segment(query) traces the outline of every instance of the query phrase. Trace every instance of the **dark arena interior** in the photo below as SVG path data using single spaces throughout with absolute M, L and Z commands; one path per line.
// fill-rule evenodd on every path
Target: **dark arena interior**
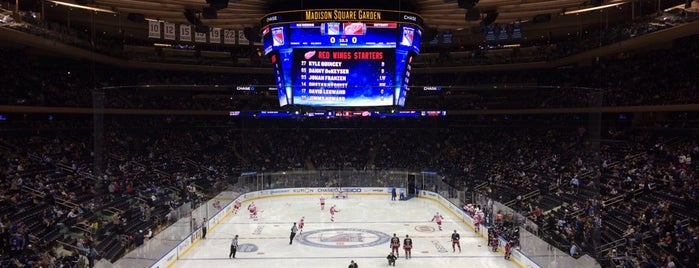
M 696 161 L 699 157 L 699 2 L 690 0 L 401 0 L 390 1 L 174 0 L 0 0 L 0 227 L 2 231 L 0 267 L 120 267 L 120 261 L 183 221 L 188 226 L 171 248 L 153 249 L 143 267 L 172 267 L 187 250 L 169 256 L 168 250 L 197 245 L 204 227 L 232 217 L 227 208 L 236 200 L 249 201 L 280 189 L 306 194 L 315 189 L 362 191 L 370 188 L 389 196 L 391 187 L 407 189 L 406 205 L 417 200 L 437 200 L 454 215 L 464 215 L 458 224 L 473 229 L 476 217 L 492 238 L 512 247 L 518 257 L 508 261 L 520 267 L 698 267 L 699 176 Z M 475 267 L 467 258 L 455 263 Z

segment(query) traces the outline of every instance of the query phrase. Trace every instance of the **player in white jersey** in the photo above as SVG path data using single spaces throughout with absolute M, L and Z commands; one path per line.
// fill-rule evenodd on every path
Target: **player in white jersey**
M 321 210 L 324 210 L 326 198 L 322 195 L 320 197 L 320 204 Z
M 302 216 L 302 217 L 299 222 L 297 226 L 298 230 L 299 235 L 301 233 L 302 233 L 305 223 L 305 216 Z
M 482 217 L 480 213 L 476 213 L 474 216 L 474 231 L 478 233 L 480 229 L 480 225 L 482 221 Z
M 335 222 L 334 221 L 334 217 L 335 213 L 341 211 L 335 206 L 337 205 L 333 205 L 332 207 L 331 205 L 330 211 L 331 217 L 331 221 Z
M 254 202 L 253 202 L 248 206 L 248 210 L 250 214 L 250 218 L 255 219 L 257 219 L 257 208 Z
M 236 199 L 234 203 L 234 214 L 237 214 L 238 211 L 242 205 L 242 201 L 241 203 L 240 199 Z
M 432 221 L 436 222 L 440 231 L 442 230 L 442 223 L 443 217 L 437 212 L 434 216 L 431 221 Z

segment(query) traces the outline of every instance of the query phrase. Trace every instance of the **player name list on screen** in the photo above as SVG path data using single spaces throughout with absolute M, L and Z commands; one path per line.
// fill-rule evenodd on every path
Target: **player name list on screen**
M 392 102 L 391 91 L 386 89 L 392 85 L 392 76 L 386 66 L 386 51 L 372 49 L 368 50 L 326 49 L 312 49 L 295 54 L 295 65 L 299 66 L 296 76 L 299 85 L 294 91 L 294 102 L 300 104 L 307 102 L 321 102 L 328 106 L 355 101 L 361 102 L 374 101 Z

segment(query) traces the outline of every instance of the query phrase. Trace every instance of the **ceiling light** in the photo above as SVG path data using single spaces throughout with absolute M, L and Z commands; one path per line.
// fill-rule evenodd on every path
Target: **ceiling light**
M 60 5 L 62 5 L 75 8 L 89 10 L 97 12 L 113 13 L 117 13 L 113 11 L 105 9 L 92 7 L 80 5 L 59 1 L 51 0 L 47 0 L 50 2 Z
M 562 14 L 566 15 L 582 13 L 590 11 L 599 10 L 611 7 L 619 6 L 630 2 L 618 2 L 616 3 L 615 3 L 599 6 L 569 11 L 566 11 Z

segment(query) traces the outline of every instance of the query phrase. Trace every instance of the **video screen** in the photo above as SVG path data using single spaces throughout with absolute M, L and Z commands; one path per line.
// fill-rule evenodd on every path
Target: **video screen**
M 408 88 L 412 59 L 419 53 L 421 29 L 413 25 L 394 22 L 372 22 L 328 21 L 326 22 L 305 22 L 268 25 L 262 30 L 265 55 L 269 57 L 273 65 L 277 83 L 280 106 L 293 105 L 328 107 L 363 107 L 386 106 L 404 106 Z
M 295 49 L 292 64 L 293 98 L 292 102 L 297 105 L 320 106 L 348 106 L 352 107 L 371 106 L 389 106 L 394 105 L 394 94 L 393 90 L 395 81 L 395 54 L 393 49 L 381 48 L 377 49 L 365 48 L 358 49 L 344 48 L 305 48 L 307 49 Z

